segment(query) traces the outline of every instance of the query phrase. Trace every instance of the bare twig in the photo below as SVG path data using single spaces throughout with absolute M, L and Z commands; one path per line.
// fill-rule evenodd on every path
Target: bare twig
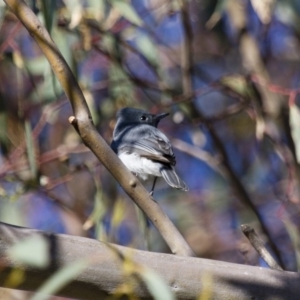
M 248 193 L 240 179 L 235 173 L 229 161 L 228 155 L 222 142 L 215 130 L 210 122 L 205 122 L 208 128 L 216 147 L 220 153 L 222 157 L 223 161 L 223 165 L 227 171 L 228 177 L 230 180 L 233 188 L 237 194 L 240 199 L 254 212 L 260 223 L 262 229 L 268 238 L 271 247 L 279 261 L 283 267 L 283 262 L 279 251 L 272 239 L 270 231 L 266 225 L 258 210 L 252 201 Z
M 236 194 L 239 199 L 244 203 L 253 211 L 257 218 L 263 231 L 266 235 L 268 237 L 269 243 L 281 266 L 284 265 L 278 248 L 273 241 L 271 235 L 270 231 L 266 225 L 258 210 L 252 201 L 250 196 L 247 191 L 240 179 L 236 174 L 231 165 L 230 160 L 226 151 L 225 146 L 223 142 L 217 133 L 212 123 L 207 119 L 203 116 L 202 112 L 191 103 L 187 103 L 189 111 L 193 120 L 201 121 L 202 124 L 206 125 L 214 145 L 218 152 L 222 166 L 222 169 L 225 171 L 230 182 L 233 190 Z
M 272 256 L 268 251 L 252 227 L 246 224 L 244 224 L 240 226 L 242 230 L 245 235 L 249 240 L 251 244 L 258 253 L 261 256 L 271 269 L 275 270 L 279 270 L 281 271 L 283 270 L 277 263 Z
M 205 151 L 199 148 L 187 143 L 182 140 L 173 138 L 171 141 L 173 146 L 180 151 L 207 163 L 210 167 L 223 176 L 225 176 L 224 171 L 222 168 L 221 161 L 216 158 Z
M 190 22 L 189 13 L 189 1 L 181 0 L 179 1 L 181 8 L 181 12 L 182 24 L 184 32 L 183 37 L 181 52 L 181 58 L 182 78 L 182 82 L 183 90 L 184 94 L 189 95 L 193 94 L 192 79 L 192 68 L 193 64 L 192 53 L 192 30 Z
M 20 143 L 9 156 L 1 168 L 0 175 L 0 177 L 4 176 L 9 172 L 15 172 L 20 171 L 20 167 L 22 169 L 27 167 L 27 162 L 20 162 L 20 158 L 26 150 L 26 148 L 25 137 L 24 140 L 21 140 Z M 46 124 L 48 120 L 49 115 L 51 115 L 54 111 L 58 109 L 67 102 L 64 99 L 63 101 L 59 101 L 51 104 L 47 106 L 44 110 L 37 123 L 32 131 L 32 135 L 34 140 L 36 140 L 40 134 Z

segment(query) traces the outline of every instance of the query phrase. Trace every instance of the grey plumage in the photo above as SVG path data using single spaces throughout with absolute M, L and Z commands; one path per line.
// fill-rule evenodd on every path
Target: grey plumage
M 156 128 L 160 120 L 168 115 L 167 113 L 154 115 L 142 110 L 133 108 L 122 108 L 117 115 L 117 122 L 113 134 L 113 139 L 111 147 L 131 172 L 135 173 L 140 179 L 147 180 L 149 176 L 160 177 L 162 176 L 169 185 L 173 187 L 185 191 L 189 191 L 185 182 L 179 178 L 174 168 L 176 161 L 170 141 L 161 131 Z

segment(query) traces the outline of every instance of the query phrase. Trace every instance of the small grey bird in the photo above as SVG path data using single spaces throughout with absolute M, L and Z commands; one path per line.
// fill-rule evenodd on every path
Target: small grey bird
M 154 182 L 150 193 L 152 196 L 157 178 L 162 176 L 171 187 L 185 191 L 188 191 L 188 187 L 184 181 L 179 178 L 174 168 L 176 162 L 170 141 L 161 131 L 156 128 L 161 119 L 169 115 L 169 113 L 164 113 L 155 115 L 143 110 L 128 107 L 120 110 L 117 114 L 117 122 L 113 134 L 113 139 L 111 147 L 118 156 L 130 171 L 143 180 L 147 180 L 154 175 Z

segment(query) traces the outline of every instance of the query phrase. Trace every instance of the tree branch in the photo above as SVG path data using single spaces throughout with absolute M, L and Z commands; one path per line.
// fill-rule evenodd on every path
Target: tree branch
M 86 258 L 93 259 L 93 263 L 89 266 L 69 284 L 56 294 L 58 295 L 83 299 L 101 299 L 111 294 L 123 283 L 130 279 L 125 277 L 121 262 L 116 257 L 116 252 L 111 249 L 115 248 L 121 255 L 131 258 L 136 264 L 152 269 L 161 276 L 174 293 L 177 299 L 196 299 L 201 295 L 209 292 L 213 299 L 229 300 L 234 299 L 244 300 L 255 299 L 269 300 L 274 299 L 281 299 L 298 300 L 300 293 L 300 274 L 296 273 L 279 271 L 256 267 L 197 258 L 176 256 L 167 254 L 152 253 L 104 243 L 94 240 L 75 236 L 51 234 L 41 231 L 13 226 L 0 222 L 0 253 L 3 258 L 11 246 L 26 238 L 39 235 L 46 239 L 52 254 L 51 268 L 38 270 L 25 265 L 21 267 L 26 273 L 25 281 L 17 288 L 23 290 L 34 291 L 58 269 Z M 0 273 L 0 286 L 4 287 L 11 270 L 20 266 L 14 261 L 7 257 L 1 262 L 2 269 Z M 147 299 L 151 298 L 144 285 L 140 284 L 136 289 L 136 296 L 140 299 Z M 206 281 L 207 277 L 211 278 L 212 284 Z
M 181 62 L 182 76 L 182 80 L 183 94 L 187 96 L 188 95 L 193 95 L 192 74 L 193 59 L 192 52 L 192 30 L 190 22 L 189 13 L 189 2 L 180 0 L 179 2 L 181 7 L 181 15 L 183 31 L 184 31 L 183 40 L 181 46 Z
M 76 124 L 76 129 L 87 147 L 89 147 L 96 156 L 116 179 L 126 192 L 145 213 L 161 234 L 173 253 L 185 256 L 195 255 L 192 250 L 174 225 L 155 201 L 153 201 L 149 194 L 143 186 L 138 180 L 125 166 L 118 158 L 97 131 L 93 124 L 90 113 L 82 92 L 75 78 L 59 50 L 52 40 L 47 31 L 35 15 L 23 0 L 4 0 L 7 5 L 24 25 L 41 49 L 48 60 L 54 72 L 61 84 L 67 96 L 71 103 L 75 117 L 75 121 L 73 118 L 73 124 Z
M 258 253 L 264 260 L 270 268 L 276 270 L 281 270 L 282 272 L 282 268 L 280 267 L 266 248 L 263 243 L 257 235 L 254 229 L 250 226 L 246 224 L 242 224 L 244 225 L 241 225 L 241 229 L 252 245 Z

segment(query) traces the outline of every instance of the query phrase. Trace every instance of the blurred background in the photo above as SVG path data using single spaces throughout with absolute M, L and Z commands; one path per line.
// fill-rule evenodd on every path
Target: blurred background
M 296 0 L 134 0 L 130 1 L 114 0 L 34 0 L 26 1 L 44 24 L 75 74 L 87 100 L 95 124 L 107 143 L 111 142 L 116 113 L 121 108 L 127 106 L 145 109 L 153 113 L 170 111 L 170 116 L 162 121 L 158 127 L 171 139 L 177 160 L 176 170 L 191 189 L 186 193 L 172 189 L 162 179 L 158 182 L 154 197 L 181 232 L 199 257 L 238 263 L 266 266 L 243 235 L 239 225 L 247 223 L 252 226 L 284 269 L 296 271 L 299 265 L 300 191 L 300 113 L 299 109 L 300 49 L 300 2 Z M 154 227 L 150 227 L 147 244 L 137 209 L 108 172 L 82 143 L 77 133 L 68 121 L 72 109 L 42 52 L 23 26 L 0 0 L 0 221 L 53 232 L 84 236 L 140 249 L 162 252 L 170 251 Z M 16 291 L 12 299 L 24 299 Z

